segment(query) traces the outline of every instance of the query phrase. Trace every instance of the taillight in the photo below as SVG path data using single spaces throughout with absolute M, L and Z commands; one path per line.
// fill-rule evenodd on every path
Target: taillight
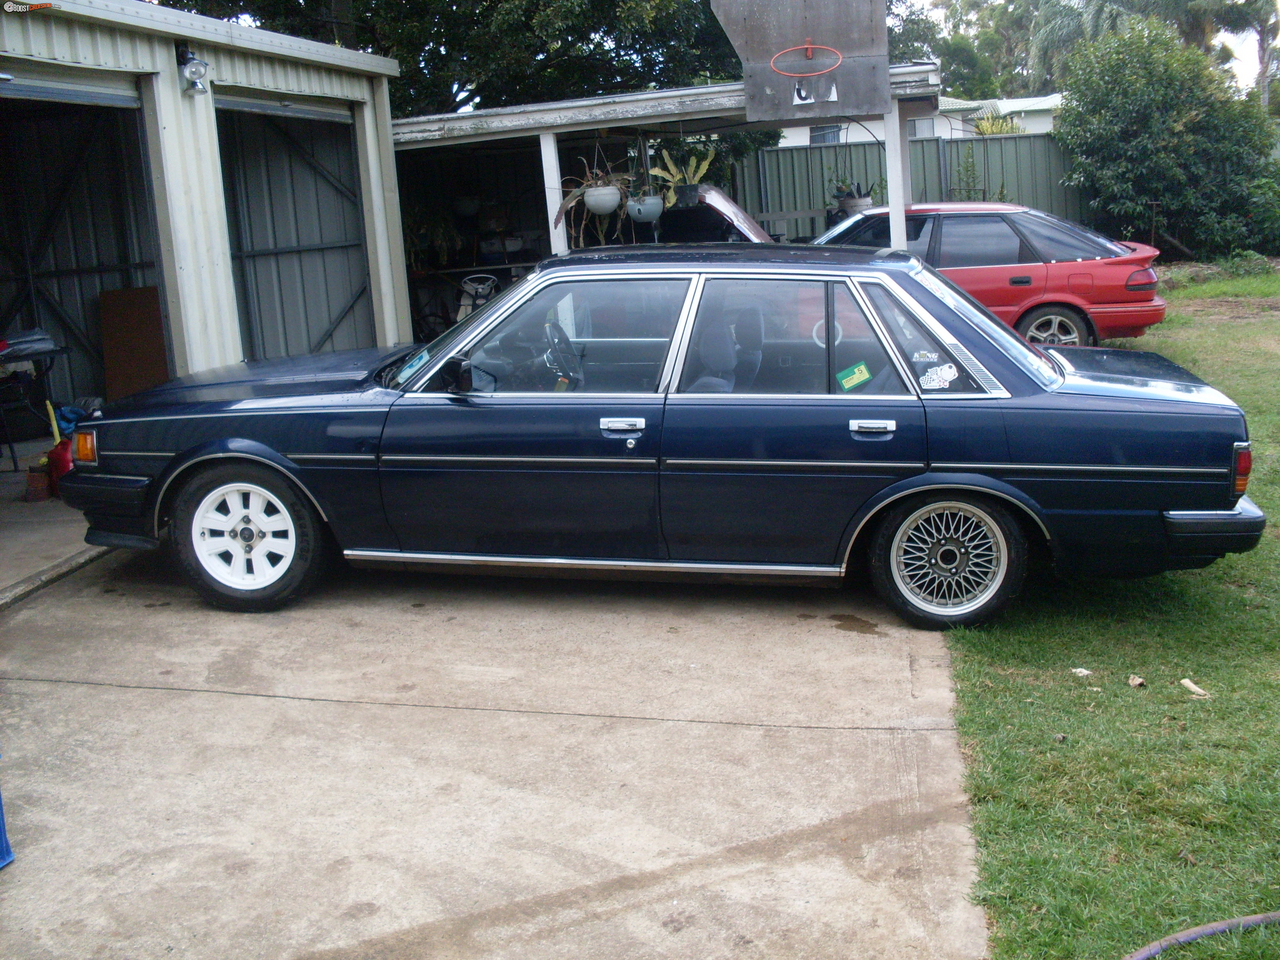
M 1244 494 L 1247 488 L 1252 466 L 1252 459 L 1251 448 L 1249 442 L 1235 443 L 1235 459 L 1233 467 L 1233 492 L 1238 495 Z
M 74 434 L 73 445 L 73 458 L 75 462 L 93 465 L 97 463 L 96 432 L 92 430 L 79 430 Z
M 1158 279 L 1153 269 L 1145 268 L 1131 274 L 1124 287 L 1130 291 L 1154 291 L 1157 287 Z

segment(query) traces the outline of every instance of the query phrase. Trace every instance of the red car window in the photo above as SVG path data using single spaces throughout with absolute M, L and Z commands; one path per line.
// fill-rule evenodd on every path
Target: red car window
M 1002 216 L 951 216 L 943 218 L 937 266 L 942 269 L 949 268 L 992 266 L 1032 262 L 1036 258 Z

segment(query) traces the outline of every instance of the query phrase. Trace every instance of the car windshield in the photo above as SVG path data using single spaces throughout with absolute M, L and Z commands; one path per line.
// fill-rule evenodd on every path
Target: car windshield
M 483 321 L 494 309 L 509 299 L 510 295 L 524 284 L 524 280 L 514 284 L 486 303 L 432 341 L 407 354 L 397 367 L 393 367 L 386 375 L 385 385 L 393 389 L 402 389 L 430 361 L 449 351 L 452 345 L 459 340 L 478 323 Z
M 927 266 L 922 266 L 915 276 L 927 289 L 984 335 L 1025 372 L 1044 388 L 1051 389 L 1061 385 L 1063 377 L 1058 364 L 1041 351 L 1018 336 L 967 293 L 944 276 Z

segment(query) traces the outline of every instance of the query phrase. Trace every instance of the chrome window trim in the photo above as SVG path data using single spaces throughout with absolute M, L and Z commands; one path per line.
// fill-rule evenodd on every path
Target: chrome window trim
M 1011 394 L 946 327 L 929 314 L 921 305 L 890 276 L 884 275 L 870 281 L 860 280 L 859 284 L 870 282 L 878 283 L 900 302 L 916 320 L 930 332 L 949 350 L 986 392 L 981 394 L 921 394 L 928 399 L 969 399 L 977 396 L 1004 399 L 1010 398 Z
M 489 567 L 543 568 L 579 570 L 647 571 L 693 573 L 813 577 L 840 577 L 843 573 L 842 567 L 834 565 L 739 564 L 721 562 L 581 559 L 554 557 L 516 556 L 415 552 L 363 549 L 344 549 L 344 556 L 347 560 L 459 565 Z
M 692 283 L 672 340 L 658 385 L 658 393 L 668 396 L 677 394 L 673 388 L 678 382 L 678 376 L 682 373 L 691 338 L 691 333 L 708 275 L 703 273 L 697 275 Z
M 611 268 L 607 270 L 572 268 L 529 275 L 524 296 L 507 304 L 466 336 L 454 343 L 444 356 L 438 356 L 430 360 L 403 391 L 403 396 L 430 396 L 439 394 L 423 392 L 422 388 L 450 357 L 457 356 L 471 350 L 480 339 L 547 287 L 562 283 L 592 281 L 627 280 L 641 282 L 654 279 L 673 280 L 684 279 L 692 286 L 698 275 L 697 269 L 690 266 L 663 267 L 653 266 L 637 268 Z M 656 387 L 652 394 L 627 394 L 632 397 L 660 395 Z M 678 319 L 672 340 L 680 330 Z M 685 305 L 689 304 L 687 291 Z
M 990 463 L 934 462 L 930 467 L 937 469 L 973 471 L 994 471 L 1009 472 L 1023 470 L 1042 472 L 1115 472 L 1188 474 L 1222 476 L 1230 474 L 1230 470 L 1226 468 L 1102 464 L 1094 465 L 1033 464 L 1023 463 Z
M 858 284 L 849 279 L 845 282 L 854 297 L 855 301 L 864 312 L 880 340 L 883 347 L 898 371 L 903 382 L 908 386 L 909 395 L 917 400 L 922 399 L 922 394 L 913 371 L 906 364 L 878 314 Z
M 834 403 L 856 403 L 862 401 L 874 401 L 878 403 L 897 402 L 919 405 L 920 398 L 912 394 L 872 395 L 819 393 L 811 394 L 764 394 L 674 393 L 669 395 L 667 403 L 687 403 L 708 401 L 746 404 L 763 401 L 775 402 L 780 401 L 816 401 Z
M 920 397 L 913 376 L 904 368 L 898 355 L 889 342 L 877 315 L 859 294 L 852 276 L 845 272 L 814 272 L 790 268 L 780 269 L 777 273 L 743 268 L 733 271 L 725 267 L 718 266 L 701 274 L 697 286 L 697 300 L 693 303 L 687 329 L 679 331 L 682 336 L 677 366 L 667 384 L 668 401 L 683 397 L 700 398 L 732 398 L 736 400 L 765 399 L 771 400 L 824 398 L 847 401 L 892 399 L 917 401 Z M 738 394 L 694 393 L 681 392 L 677 388 L 687 357 L 692 331 L 706 282 L 716 280 L 736 280 L 751 279 L 775 281 L 843 283 L 853 294 L 855 302 L 865 313 L 873 331 L 908 387 L 909 393 L 886 395 L 837 394 L 827 391 L 810 394 L 749 393 Z

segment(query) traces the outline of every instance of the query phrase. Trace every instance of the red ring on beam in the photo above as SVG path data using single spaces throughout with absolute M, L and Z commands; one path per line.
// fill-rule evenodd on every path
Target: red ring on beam
M 809 78 L 819 76 L 836 70 L 843 61 L 843 55 L 837 50 L 828 46 L 812 44 L 805 44 L 781 50 L 771 58 L 770 67 L 774 72 L 786 77 L 797 78 Z M 810 51 L 817 50 L 823 50 L 828 51 L 836 55 L 837 61 L 832 67 L 822 70 L 806 73 L 792 73 L 781 70 L 776 67 L 776 60 L 784 54 L 800 50 Z

